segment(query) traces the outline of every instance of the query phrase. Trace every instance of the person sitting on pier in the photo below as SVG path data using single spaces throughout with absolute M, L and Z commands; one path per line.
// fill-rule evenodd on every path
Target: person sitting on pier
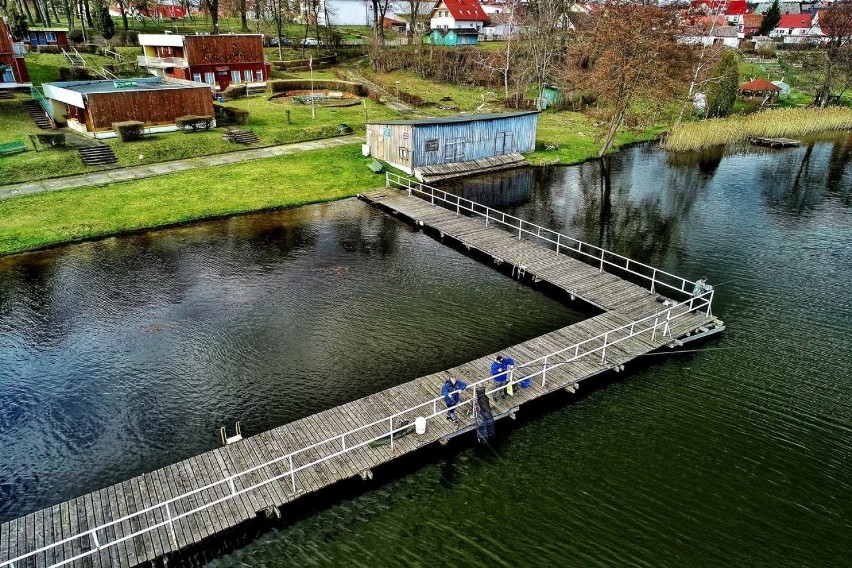
M 510 375 L 508 371 L 515 365 L 514 359 L 508 356 L 498 355 L 491 365 L 491 374 L 494 378 L 495 383 L 499 389 L 495 394 L 495 401 L 498 396 L 503 400 L 508 396 L 513 394 L 513 390 L 512 386 L 509 382 Z
M 445 382 L 442 388 L 441 393 L 447 406 L 447 419 L 453 422 L 457 422 L 458 419 L 455 407 L 459 404 L 460 396 L 460 392 L 465 390 L 468 387 L 466 383 L 454 377 L 450 377 Z
M 713 287 L 707 283 L 707 277 L 702 277 L 696 281 L 694 287 L 692 294 L 692 297 L 698 297 L 704 294 L 713 290 Z

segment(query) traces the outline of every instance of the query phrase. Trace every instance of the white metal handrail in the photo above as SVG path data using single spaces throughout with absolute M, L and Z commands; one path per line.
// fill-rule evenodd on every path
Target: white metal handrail
M 87 539 L 91 548 L 51 566 L 61 566 L 167 525 L 175 548 L 177 544 L 174 522 L 277 481 L 290 478 L 292 491 L 296 493 L 296 473 L 361 448 L 379 440 L 390 439 L 390 450 L 394 449 L 394 436 L 411 425 L 394 427 L 394 419 L 431 407 L 431 412 L 425 417 L 427 421 L 445 415 L 446 409 L 438 407 L 444 397 L 439 396 L 378 420 L 270 460 L 195 489 L 86 530 L 77 534 L 43 546 L 0 563 L 0 567 L 14 568 L 17 562 L 79 539 Z M 508 372 L 508 384 L 516 385 L 524 380 L 541 376 L 541 385 L 546 386 L 547 372 L 588 356 L 601 353 L 601 362 L 605 362 L 607 348 L 637 336 L 650 333 L 653 341 L 659 331 L 664 336 L 671 336 L 672 321 L 703 309 L 710 313 L 713 291 L 709 292 L 672 306 L 657 313 L 571 345 L 515 367 Z M 119 538 L 102 542 L 97 533 L 113 526 L 141 516 L 158 513 L 163 520 Z M 178 514 L 173 513 L 172 508 L 176 502 L 213 489 L 223 485 L 228 494 Z M 240 489 L 236 489 L 236 481 L 242 477 L 285 462 L 289 465 L 287 471 L 273 475 L 267 474 L 269 478 Z M 314 461 L 295 467 L 292 459 L 303 452 L 332 444 L 339 445 L 339 449 Z M 347 438 L 385 423 L 389 429 L 365 441 L 347 445 Z M 494 380 L 495 375 L 491 375 L 467 384 L 471 389 Z M 475 409 L 474 396 L 461 401 L 457 408 L 470 404 Z M 529 369 L 539 363 L 542 368 L 523 375 L 515 370 Z M 486 390 L 486 395 L 504 389 L 505 383 Z M 622 337 L 611 338 L 626 330 Z M 602 342 L 599 346 L 590 346 L 596 342 Z
M 160 57 L 140 55 L 141 56 L 137 56 L 137 66 L 154 66 L 158 65 L 180 67 L 186 67 L 186 59 L 178 57 Z
M 492 222 L 506 227 L 517 233 L 519 241 L 524 234 L 554 245 L 556 254 L 565 253 L 575 253 L 591 260 L 603 271 L 605 266 L 611 266 L 627 272 L 650 282 L 650 292 L 656 292 L 656 286 L 663 286 L 684 295 L 691 295 L 693 282 L 687 279 L 611 251 L 530 222 L 457 195 L 410 179 L 392 172 L 386 172 L 386 186 L 406 189 L 409 196 L 416 194 L 428 199 L 433 205 L 441 204 L 460 215 L 463 211 L 485 218 L 486 227 Z M 674 283 L 667 282 L 664 278 L 673 280 Z M 646 271 L 641 273 L 637 267 Z

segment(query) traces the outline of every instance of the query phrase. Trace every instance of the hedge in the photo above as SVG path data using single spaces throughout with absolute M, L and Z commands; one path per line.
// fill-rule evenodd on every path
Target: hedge
M 139 121 L 124 121 L 122 122 L 117 122 L 112 124 L 113 129 L 123 142 L 139 140 L 144 136 L 144 123 Z
M 202 130 L 208 130 L 212 127 L 213 121 L 213 116 L 205 116 L 187 115 L 176 118 L 175 122 L 177 127 L 187 132 L 196 132 Z
M 233 107 L 229 107 L 217 104 L 214 104 L 214 107 L 217 120 L 222 122 L 243 125 L 247 124 L 249 115 L 249 111 L 244 109 Z
M 360 83 L 348 81 L 332 80 L 317 80 L 313 82 L 313 89 L 344 91 L 359 96 L 366 96 L 367 93 L 365 87 Z M 268 82 L 270 90 L 274 93 L 303 90 L 311 90 L 311 81 L 302 79 L 279 79 Z
M 247 86 L 244 84 L 237 84 L 228 86 L 222 93 L 223 100 L 234 100 L 240 98 L 245 97 L 247 93 Z

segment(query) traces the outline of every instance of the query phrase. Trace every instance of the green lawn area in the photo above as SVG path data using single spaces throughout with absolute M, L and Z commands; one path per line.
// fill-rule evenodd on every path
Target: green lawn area
M 364 133 L 365 112 L 363 104 L 351 107 L 335 108 L 316 107 L 316 120 L 312 119 L 310 106 L 296 104 L 289 100 L 285 102 L 269 101 L 266 96 L 254 96 L 249 98 L 226 102 L 226 105 L 247 109 L 250 113 L 247 127 L 257 133 L 263 145 L 283 144 L 337 136 L 337 125 L 343 123 L 349 125 L 355 133 Z M 223 127 L 211 131 L 188 134 L 177 132 L 151 135 L 138 142 L 123 142 L 115 138 L 104 141 L 113 149 L 122 166 L 138 165 L 240 150 L 246 147 L 222 141 Z M 0 158 L 0 185 L 87 172 L 96 169 L 85 167 L 74 149 L 48 148 L 40 152 L 30 151 Z M 0 142 L 20 140 L 28 143 L 28 135 L 39 131 L 23 108 L 20 97 L 15 100 L 0 100 Z M 391 110 L 365 98 L 369 120 L 396 116 Z M 329 74 L 317 74 L 317 78 L 334 78 Z M 287 123 L 286 110 L 290 110 L 290 124 Z
M 457 111 L 439 108 L 443 107 L 457 107 L 461 112 L 499 112 L 506 111 L 503 107 L 503 93 L 498 89 L 487 89 L 483 87 L 453 85 L 432 81 L 421 77 L 413 73 L 404 71 L 397 71 L 388 73 L 368 73 L 368 78 L 373 78 L 394 94 L 397 80 L 400 91 L 416 95 L 427 102 L 436 105 L 421 108 L 420 112 L 432 116 L 455 115 Z M 445 97 L 451 100 L 444 101 Z
M 357 144 L 326 150 L 320 150 L 226 166 L 221 166 L 101 187 L 91 187 L 40 194 L 0 201 L 0 254 L 8 254 L 68 242 L 201 219 L 337 199 L 352 196 L 363 190 L 384 185 L 384 176 L 372 173 L 366 166 L 370 159 L 362 157 Z

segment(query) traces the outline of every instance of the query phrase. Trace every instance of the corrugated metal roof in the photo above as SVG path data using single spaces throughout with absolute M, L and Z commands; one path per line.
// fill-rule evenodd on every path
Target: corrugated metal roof
M 421 119 L 405 120 L 371 121 L 366 124 L 383 125 L 410 125 L 417 126 L 437 124 L 445 124 L 484 121 L 505 118 L 509 118 L 534 114 L 538 114 L 540 111 L 527 111 L 523 112 L 514 112 L 494 113 L 480 114 L 460 115 L 448 117 L 441 117 Z
M 152 90 L 165 90 L 184 89 L 189 86 L 178 83 L 165 82 L 158 78 L 154 77 L 147 77 L 143 78 L 121 79 L 116 81 L 123 82 L 135 81 L 137 85 L 122 87 L 116 87 L 114 80 L 89 80 L 79 81 L 57 82 L 47 83 L 52 86 L 83 94 L 137 91 Z

